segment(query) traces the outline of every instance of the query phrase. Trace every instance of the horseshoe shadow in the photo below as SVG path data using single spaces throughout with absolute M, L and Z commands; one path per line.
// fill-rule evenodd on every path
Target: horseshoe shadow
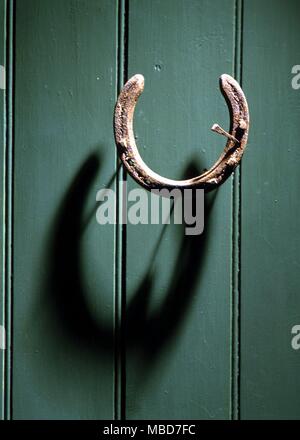
M 47 259 L 49 263 L 49 275 L 46 283 L 47 299 L 52 309 L 52 316 L 60 328 L 60 332 L 68 341 L 76 351 L 84 350 L 86 352 L 97 354 L 100 349 L 109 356 L 113 353 L 114 340 L 113 331 L 92 313 L 87 301 L 87 290 L 84 284 L 82 270 L 82 236 L 90 221 L 95 215 L 97 207 L 93 208 L 84 219 L 83 214 L 87 198 L 95 178 L 101 168 L 100 156 L 92 153 L 87 159 L 73 179 L 62 201 L 55 218 L 50 241 L 50 251 Z M 116 172 L 105 187 L 110 187 L 116 176 Z
M 135 346 L 139 351 L 140 355 L 144 357 L 147 364 L 155 359 L 168 341 L 179 329 L 186 315 L 193 296 L 195 286 L 201 274 L 202 264 L 205 257 L 207 241 L 209 234 L 209 219 L 211 210 L 215 199 L 216 192 L 205 197 L 205 229 L 203 233 L 199 235 L 185 235 L 184 229 L 186 225 L 182 225 L 182 237 L 181 241 L 174 265 L 175 269 L 165 295 L 165 298 L 160 307 L 147 318 L 148 312 L 148 307 L 155 277 L 155 271 L 153 267 L 149 267 L 141 283 L 126 310 L 125 316 L 124 331 L 127 347 Z M 196 176 L 200 169 L 191 163 L 184 172 L 184 176 Z M 153 262 L 158 249 L 156 246 L 152 260 Z M 162 235 L 159 238 L 159 245 L 162 241 Z M 166 231 L 164 227 L 162 234 Z
M 82 266 L 82 236 L 90 220 L 96 212 L 97 206 L 83 219 L 83 214 L 87 198 L 90 192 L 92 184 L 101 167 L 100 157 L 94 154 L 89 156 L 72 181 L 59 208 L 52 228 L 50 253 L 47 258 L 49 265 L 49 275 L 46 282 L 47 301 L 52 309 L 52 318 L 60 329 L 60 335 L 67 338 L 71 348 L 78 353 L 110 360 L 115 354 L 114 328 L 99 317 L 94 315 L 87 301 L 88 291 L 83 279 Z M 209 217 L 216 194 L 211 194 L 205 200 L 205 229 L 203 234 L 198 236 L 186 236 L 182 230 L 182 238 L 170 283 L 161 306 L 148 317 L 148 307 L 153 289 L 155 274 L 153 267 L 149 267 L 126 310 L 123 322 L 120 346 L 123 355 L 133 350 L 138 352 L 143 366 L 140 372 L 143 377 L 149 375 L 156 361 L 166 345 L 178 332 L 188 311 L 197 281 L 201 273 L 209 231 Z M 195 175 L 199 171 L 193 166 L 189 166 L 185 173 Z M 153 260 L 158 250 L 159 244 L 154 247 Z M 116 175 L 113 175 L 107 187 L 111 185 Z M 160 236 L 159 243 L 163 242 Z M 162 234 L 166 233 L 164 227 Z M 98 294 L 103 295 L 104 290 Z
M 130 393 L 130 407 L 133 412 L 139 405 L 139 391 L 146 387 L 151 374 L 157 365 L 164 348 L 180 336 L 180 330 L 189 315 L 189 311 L 192 304 L 195 292 L 200 295 L 199 288 L 201 281 L 201 274 L 210 236 L 210 219 L 217 193 L 216 191 L 205 195 L 204 203 L 205 227 L 202 235 L 185 235 L 184 229 L 186 225 L 182 225 L 181 236 L 181 241 L 177 255 L 174 259 L 174 270 L 162 304 L 147 317 L 152 293 L 154 289 L 155 271 L 153 266 L 149 267 L 141 283 L 128 306 L 125 313 L 123 332 L 123 353 L 125 369 L 127 364 L 132 370 L 130 376 L 134 383 L 135 393 Z M 199 173 L 199 168 L 192 164 L 184 172 L 184 177 L 193 177 Z M 160 236 L 152 260 L 153 262 L 159 246 L 162 241 L 162 236 Z M 124 419 L 126 412 L 124 401 L 122 409 Z M 126 383 L 126 370 L 123 374 Z M 123 395 L 126 396 L 126 390 L 123 390 Z M 166 232 L 164 227 L 162 235 Z

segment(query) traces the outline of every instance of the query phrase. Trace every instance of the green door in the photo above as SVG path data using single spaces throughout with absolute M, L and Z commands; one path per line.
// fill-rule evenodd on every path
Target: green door
M 299 256 L 300 78 L 300 50 L 298 30 L 300 2 L 291 0 L 120 0 L 0 0 L 0 47 L 1 161 L 2 165 L 1 194 L 2 253 L 1 258 L 1 330 L 7 337 L 1 347 L 1 417 L 7 419 L 300 419 L 300 353 L 296 338 L 300 329 Z M 209 130 L 215 121 L 226 129 L 230 123 L 227 107 L 219 91 L 218 78 L 223 72 L 234 76 L 241 83 L 249 103 L 251 123 L 249 143 L 241 167 L 216 191 L 205 197 L 205 229 L 200 236 L 187 236 L 180 224 L 98 224 L 96 215 L 99 204 L 96 193 L 106 187 L 115 192 L 114 216 L 120 221 L 127 192 L 139 186 L 119 167 L 113 133 L 113 109 L 123 82 L 137 72 L 145 76 L 145 89 L 135 112 L 135 133 L 141 154 L 149 166 L 160 174 L 175 179 L 194 176 L 215 162 L 223 148 L 225 139 Z

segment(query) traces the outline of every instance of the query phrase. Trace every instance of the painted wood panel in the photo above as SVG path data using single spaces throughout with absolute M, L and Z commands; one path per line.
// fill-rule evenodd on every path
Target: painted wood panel
M 292 89 L 292 66 L 300 64 L 299 26 L 300 6 L 298 1 L 289 0 L 284 3 L 276 0 L 254 1 L 245 1 L 244 23 L 243 86 L 249 100 L 252 124 L 249 146 L 242 168 L 241 305 L 241 417 L 245 419 L 300 419 L 300 382 L 299 377 L 300 353 L 291 347 L 292 327 L 300 324 L 299 269 L 299 249 L 300 245 L 299 224 L 300 209 L 299 204 L 300 187 L 299 182 L 300 152 L 299 146 L 300 130 L 300 90 Z
M 126 293 L 127 309 L 126 374 L 126 416 L 131 419 L 226 419 L 231 417 L 231 337 L 232 299 L 231 256 L 232 185 L 230 179 L 217 193 L 214 199 L 207 198 L 205 233 L 198 237 L 187 237 L 181 226 L 127 225 L 126 238 Z M 219 91 L 218 78 L 223 73 L 232 73 L 234 68 L 235 4 L 231 1 L 129 1 L 128 44 L 128 76 L 141 72 L 145 77 L 145 89 L 136 109 L 135 122 L 137 141 L 143 157 L 150 167 L 162 175 L 173 178 L 196 174 L 216 160 L 224 145 L 224 141 L 209 130 L 215 121 L 227 128 L 229 122 L 227 107 Z M 137 186 L 129 179 L 127 187 L 131 189 Z M 133 309 L 138 318 L 133 320 Z
M 116 160 L 111 121 L 116 94 L 116 37 L 117 7 L 114 1 L 92 0 L 84 1 L 70 0 L 62 1 L 16 0 L 15 55 L 14 185 L 13 264 L 14 279 L 13 292 L 13 329 L 12 414 L 13 419 L 69 419 L 114 418 L 114 349 L 113 336 L 114 314 L 114 226 L 102 228 L 96 222 L 96 192 L 113 180 Z
M 5 296 L 4 292 L 5 287 L 4 276 L 5 273 L 4 268 L 5 255 L 4 242 L 5 228 L 4 230 L 5 202 L 5 173 L 4 175 L 5 167 L 4 161 L 5 155 L 6 133 L 5 134 L 6 116 L 6 96 L 5 92 L 4 75 L 6 63 L 6 4 L 5 0 L 1 0 L 0 3 L 0 66 L 0 119 L 0 161 L 1 165 L 0 196 L 0 203 L 1 209 L 0 214 L 1 236 L 0 242 L 1 246 L 0 265 L 1 269 L 0 278 L 1 286 L 0 309 L 0 324 L 1 328 L 0 341 L 0 369 L 1 387 L 0 410 L 0 419 L 4 419 L 5 405 L 4 383 L 5 379 L 5 354 L 3 342 L 3 330 L 5 327 Z
M 1 221 L 5 223 L 0 264 L 3 270 L 0 326 L 5 318 L 11 350 L 1 351 L 1 417 L 20 419 L 103 419 L 107 418 L 158 419 L 299 418 L 299 352 L 291 348 L 292 326 L 300 325 L 299 280 L 299 147 L 299 90 L 292 89 L 292 66 L 300 64 L 298 27 L 299 1 L 266 0 L 129 0 L 0 0 L 0 64 L 9 64 L 9 90 L 0 90 L 0 126 L 2 175 L 1 180 Z M 176 179 L 197 174 L 217 160 L 225 141 L 209 130 L 214 121 L 227 129 L 230 117 L 218 86 L 218 78 L 224 71 L 241 80 L 250 106 L 251 133 L 242 168 L 206 201 L 205 234 L 188 238 L 180 225 L 155 225 L 99 226 L 96 221 L 96 191 L 110 185 L 114 190 L 125 174 L 116 172 L 116 156 L 112 128 L 113 108 L 118 90 L 126 78 L 137 72 L 145 76 L 145 89 L 135 113 L 136 140 L 145 161 L 160 174 Z M 122 192 L 117 193 L 116 214 L 121 215 Z M 128 189 L 139 188 L 128 176 Z

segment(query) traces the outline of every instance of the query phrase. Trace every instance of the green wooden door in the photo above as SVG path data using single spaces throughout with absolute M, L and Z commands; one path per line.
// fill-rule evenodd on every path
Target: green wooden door
M 0 64 L 6 69 L 6 87 L 0 88 L 2 178 L 1 182 L 2 266 L 1 323 L 6 332 L 6 348 L 1 350 L 1 417 L 16 419 L 173 419 L 300 418 L 300 382 L 297 376 L 300 354 L 291 344 L 293 327 L 300 324 L 299 273 L 299 140 L 300 92 L 293 81 L 292 67 L 300 64 L 298 24 L 300 5 L 296 0 L 170 0 L 0 0 Z M 205 200 L 205 230 L 201 236 L 186 236 L 181 225 L 99 225 L 96 220 L 97 191 L 109 187 L 116 192 L 115 216 L 120 219 L 125 194 L 119 184 L 125 178 L 128 192 L 138 186 L 118 166 L 112 126 L 114 104 L 123 82 L 136 72 L 145 75 L 145 90 L 138 104 L 135 117 L 136 140 L 147 164 L 159 173 L 175 179 L 196 174 L 217 160 L 225 140 L 208 130 L 215 121 L 225 128 L 229 125 L 228 111 L 218 86 L 218 78 L 223 72 L 233 75 L 242 85 L 249 103 L 251 122 L 250 138 L 242 165 L 228 181 Z

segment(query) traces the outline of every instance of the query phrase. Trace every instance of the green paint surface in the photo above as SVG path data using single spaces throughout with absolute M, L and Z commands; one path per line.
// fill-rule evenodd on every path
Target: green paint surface
M 0 257 L 0 265 L 1 269 L 0 280 L 1 284 L 0 309 L 0 325 L 4 327 L 5 323 L 5 307 L 4 305 L 5 301 L 4 286 L 5 288 L 4 279 L 4 236 L 5 232 L 4 225 L 5 205 L 4 186 L 4 177 L 5 163 L 4 165 L 5 152 L 6 134 L 5 136 L 6 117 L 5 94 L 5 90 L 0 89 L 0 144 L 1 148 L 0 155 L 1 170 L 0 193 L 0 207 L 1 205 L 0 215 L 1 235 L 0 242 L 2 251 Z M 6 29 L 6 5 L 4 0 L 0 0 L 0 28 L 1 32 L 0 37 L 0 65 L 4 67 L 5 65 L 5 51 Z M 1 387 L 0 410 L 0 419 L 3 419 L 4 415 L 5 399 L 4 389 L 5 371 L 5 351 L 0 349 L 0 369 Z
M 0 0 L 0 64 L 8 63 L 8 91 L 0 90 L 1 188 L 1 236 L 2 244 L 0 324 L 6 319 L 9 349 L 0 353 L 1 395 L 0 418 L 27 419 L 288 419 L 299 419 L 299 352 L 291 347 L 292 327 L 300 324 L 299 275 L 299 136 L 300 90 L 292 89 L 292 66 L 300 64 L 298 27 L 299 1 L 270 0 L 129 0 Z M 145 76 L 145 89 L 135 109 L 135 135 L 142 157 L 154 171 L 174 179 L 195 176 L 215 162 L 227 141 L 209 130 L 214 122 L 227 129 L 230 123 L 227 106 L 219 90 L 218 79 L 223 72 L 233 75 L 241 82 L 250 106 L 251 125 L 249 142 L 241 168 L 218 191 L 206 197 L 205 233 L 197 237 L 186 236 L 181 225 L 99 225 L 96 221 L 96 191 L 109 186 L 114 189 L 125 174 L 118 173 L 112 123 L 115 100 L 124 80 L 137 72 Z M 122 194 L 118 193 L 115 208 L 117 216 L 121 213 Z M 139 187 L 130 177 L 126 177 L 128 190 Z
M 127 322 L 138 337 L 128 342 L 126 381 L 126 415 L 130 418 L 205 419 L 230 418 L 231 342 L 231 186 L 230 181 L 218 191 L 215 198 L 207 198 L 208 205 L 204 235 L 197 237 L 188 237 L 181 226 L 128 225 L 126 257 L 127 302 L 139 302 L 143 318 L 138 322 Z M 137 140 L 142 156 L 150 167 L 162 175 L 177 179 L 198 174 L 217 160 L 225 141 L 210 131 L 212 124 L 217 122 L 226 127 L 228 123 L 227 107 L 219 91 L 218 78 L 224 72 L 231 73 L 233 68 L 233 2 L 189 1 L 188 5 L 182 1 L 145 1 L 130 1 L 129 8 L 129 74 L 144 73 L 145 89 L 136 109 L 135 120 Z M 130 179 L 129 188 L 137 187 Z
M 300 55 L 298 18 L 300 11 L 300 2 L 290 0 L 283 4 L 279 1 L 245 1 L 244 22 L 244 44 L 243 83 L 251 111 L 251 132 L 247 154 L 242 166 L 242 225 L 241 248 L 241 418 L 300 419 L 300 384 L 299 377 L 300 353 L 291 348 L 292 327 L 300 323 L 299 268 L 299 248 L 300 244 L 299 223 L 300 208 L 299 201 L 299 178 L 300 156 L 299 144 L 300 130 L 300 92 L 292 88 L 292 66 L 299 64 Z
M 13 353 L 12 392 L 12 416 L 17 419 L 36 418 L 79 418 L 113 418 L 114 355 L 113 348 L 114 298 L 114 226 L 103 231 L 96 222 L 96 192 L 111 180 L 115 171 L 115 151 L 111 127 L 111 121 L 116 91 L 116 8 L 112 1 L 45 1 L 16 1 L 16 52 L 15 97 L 14 220 Z

